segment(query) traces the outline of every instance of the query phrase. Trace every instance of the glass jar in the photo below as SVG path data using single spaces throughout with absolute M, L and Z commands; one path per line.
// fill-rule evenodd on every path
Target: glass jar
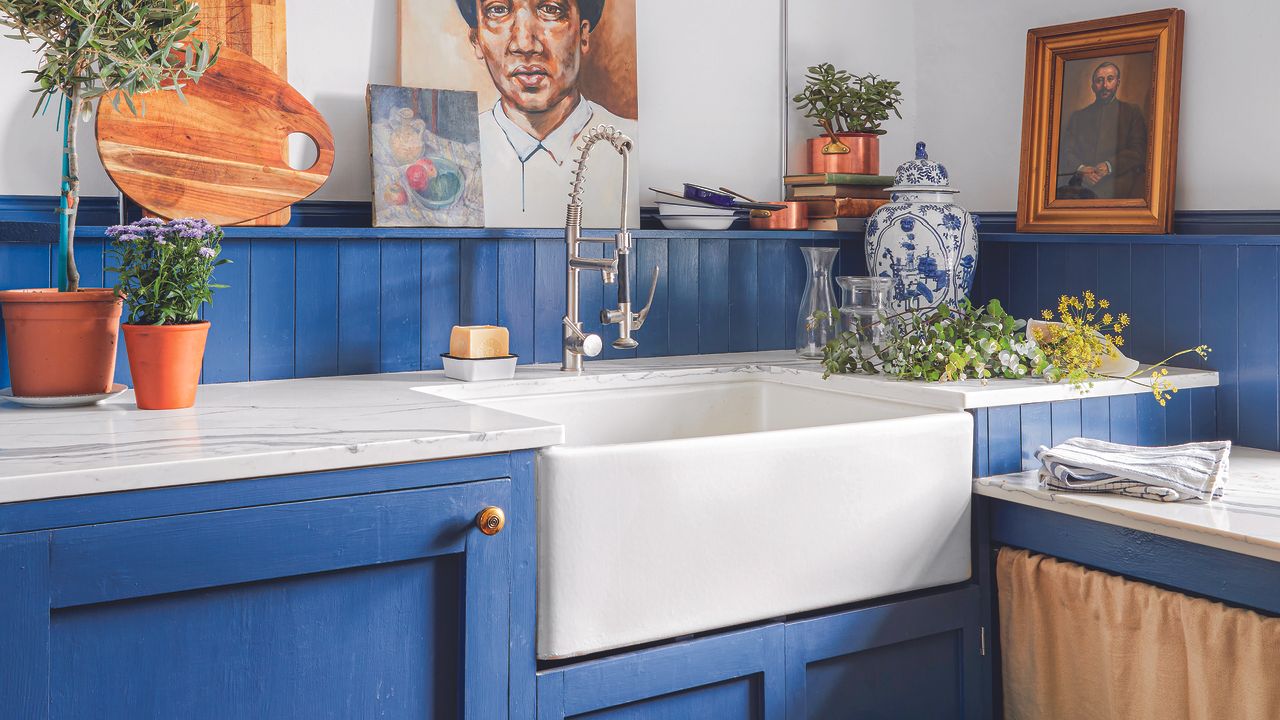
M 836 307 L 832 283 L 832 267 L 839 248 L 823 247 L 800 247 L 808 266 L 807 278 L 797 319 L 796 332 L 796 352 L 801 357 L 812 359 L 822 359 L 824 346 L 836 336 L 835 312 Z M 814 316 L 819 313 L 823 314 L 820 318 Z
M 858 337 L 863 353 L 867 355 L 874 353 L 874 347 L 882 345 L 888 331 L 887 323 L 890 313 L 890 279 L 876 276 L 841 276 L 836 279 L 842 290 L 842 301 L 839 310 L 841 332 L 853 332 Z

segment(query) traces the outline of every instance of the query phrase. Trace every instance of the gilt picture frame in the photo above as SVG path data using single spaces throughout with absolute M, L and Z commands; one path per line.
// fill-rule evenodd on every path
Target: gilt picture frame
M 1029 30 L 1028 34 L 1019 188 L 1016 228 L 1019 232 L 1064 233 L 1170 233 L 1173 227 L 1184 11 L 1166 9 Z

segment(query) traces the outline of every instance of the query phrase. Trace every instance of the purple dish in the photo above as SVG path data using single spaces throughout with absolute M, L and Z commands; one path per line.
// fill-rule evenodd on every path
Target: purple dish
M 735 202 L 735 198 L 731 195 L 698 185 L 689 183 L 684 183 L 684 189 L 683 194 L 686 199 L 696 200 L 726 207 L 733 206 Z

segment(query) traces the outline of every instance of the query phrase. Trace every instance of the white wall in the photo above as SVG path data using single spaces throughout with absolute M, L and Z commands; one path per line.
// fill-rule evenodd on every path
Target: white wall
M 789 1 L 787 88 L 781 87 L 780 0 L 640 0 L 638 12 L 641 132 L 639 147 L 642 186 L 674 187 L 684 179 L 729 186 L 754 197 L 776 198 L 783 157 L 780 122 L 809 65 L 826 60 L 855 72 L 873 72 L 902 81 L 904 120 L 890 119 L 881 149 L 882 173 L 911 156 L 914 140 L 928 140 L 931 156 L 946 163 L 967 207 L 977 210 L 1013 210 L 1016 204 L 1026 30 L 1034 27 L 1151 9 L 1150 0 L 1078 0 L 1069 4 L 1036 0 L 985 0 L 980 4 L 943 0 L 793 0 Z M 1280 25 L 1280 4 L 1270 0 L 1180 0 L 1187 13 L 1182 100 L 1177 206 L 1182 209 L 1268 209 L 1280 206 L 1272 165 L 1280 150 L 1274 118 L 1280 111 L 1280 86 L 1269 78 L 1277 66 L 1270 37 Z M 338 155 L 333 178 L 315 197 L 330 199 L 368 199 L 369 187 L 364 85 L 396 82 L 396 0 L 289 0 L 289 79 L 323 112 L 336 133 Z M 51 117 L 31 119 L 34 97 L 21 70 L 34 66 L 32 49 L 12 40 L 0 40 L 0 194 L 56 194 L 59 138 Z M 816 132 L 798 112 L 788 109 L 790 168 L 801 167 L 803 139 Z M 90 150 L 82 173 L 86 195 L 108 195 L 115 191 Z M 83 128 L 84 146 L 92 147 L 92 128 Z M 650 204 L 653 195 L 644 189 L 641 201 Z
M 32 118 L 37 96 L 30 92 L 31 76 L 20 73 L 35 67 L 34 47 L 6 38 L 0 38 L 0 194 L 28 194 L 57 195 L 60 166 L 59 146 L 62 134 L 55 129 L 56 105 L 44 116 Z M 94 152 L 82 153 L 82 176 L 85 194 L 100 195 L 114 191 L 98 163 Z M 92 129 L 88 128 L 80 137 L 85 145 L 92 145 Z
M 781 31 L 781 0 L 638 0 L 640 135 L 641 204 L 653 204 L 649 186 L 679 190 L 681 182 L 690 181 L 714 187 L 726 186 L 753 198 L 776 199 L 780 189 L 782 120 Z
M 641 0 L 637 6 L 641 133 L 638 148 L 642 186 L 675 187 L 685 179 L 732 187 L 747 195 L 776 196 L 781 162 L 781 0 Z M 330 181 L 313 197 L 324 199 L 368 200 L 370 192 L 368 133 L 364 96 L 366 83 L 396 83 L 396 0 L 288 0 L 289 81 L 323 113 L 334 132 L 338 155 Z M 0 194 L 57 194 L 59 133 L 54 130 L 52 117 L 31 120 L 34 96 L 27 93 L 30 77 L 18 73 L 35 66 L 34 48 L 0 38 Z M 115 191 L 92 150 L 92 126 L 82 126 L 82 182 L 85 195 L 110 195 Z M 642 191 L 642 202 L 651 203 L 653 193 Z
M 958 200 L 973 210 L 999 211 L 1016 209 L 1027 29 L 1166 7 L 1148 0 L 1076 0 L 1070 3 L 1017 0 L 985 0 L 980 4 L 938 0 L 918 0 L 915 37 L 920 97 L 919 134 L 929 141 L 931 157 L 944 162 L 961 194 Z M 1176 200 L 1176 209 L 1274 209 L 1280 206 L 1275 163 L 1280 154 L 1276 117 L 1280 110 L 1280 85 L 1272 79 L 1277 67 L 1273 35 L 1280 26 L 1280 4 L 1272 0 L 1180 0 L 1173 4 L 1186 10 Z
M 857 75 L 872 73 L 901 83 L 899 89 L 904 95 L 900 109 L 903 119 L 893 116 L 881 126 L 886 132 L 880 143 L 881 173 L 892 175 L 899 164 L 913 157 L 921 102 L 918 89 L 915 26 L 917 0 L 900 0 L 896 2 L 791 0 L 789 4 L 787 62 L 789 119 L 787 165 L 790 172 L 807 172 L 806 138 L 818 136 L 820 130 L 789 101 L 804 86 L 807 67 L 827 62 Z

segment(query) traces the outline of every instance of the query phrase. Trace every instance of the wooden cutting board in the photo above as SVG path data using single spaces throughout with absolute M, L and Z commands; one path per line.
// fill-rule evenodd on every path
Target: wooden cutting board
M 262 63 L 287 81 L 286 22 L 285 0 L 201 0 L 198 16 L 200 23 L 194 35 L 244 53 Z M 289 222 L 291 215 L 290 208 L 238 224 L 265 226 L 283 226 Z M 288 141 L 282 144 L 282 157 L 288 158 Z
M 135 116 L 122 101 L 117 111 L 108 95 L 99 103 L 96 128 L 99 154 L 111 179 L 128 196 L 145 209 L 162 217 L 202 217 L 219 224 L 234 224 L 276 213 L 320 189 L 332 169 L 335 151 L 332 132 L 319 112 L 280 76 L 243 53 L 225 47 L 200 81 L 184 87 L 185 102 L 173 91 L 158 91 L 139 96 L 145 100 L 145 113 Z M 311 168 L 297 171 L 289 166 L 280 148 L 292 131 L 309 136 L 317 146 L 317 160 Z
M 195 35 L 249 55 L 274 71 L 283 78 L 287 79 L 285 8 L 285 0 L 200 0 L 198 18 L 200 22 Z

